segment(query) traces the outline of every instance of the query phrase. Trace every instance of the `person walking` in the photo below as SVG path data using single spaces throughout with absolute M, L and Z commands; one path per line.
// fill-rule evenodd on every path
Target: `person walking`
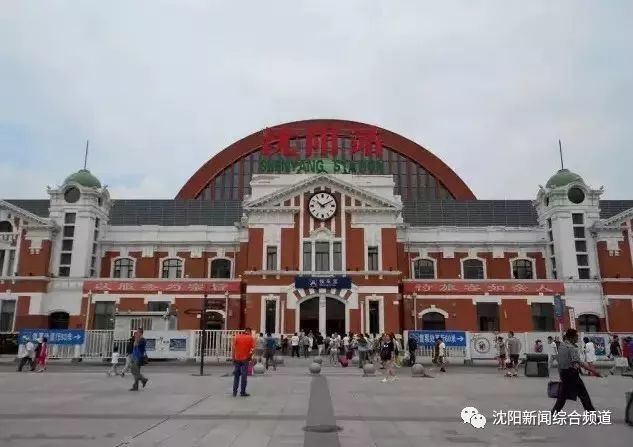
M 312 347 L 313 342 L 312 338 L 312 334 L 311 332 L 303 337 L 303 345 L 304 357 L 307 358 L 310 356 L 310 351 Z
M 291 345 L 291 357 L 295 357 L 300 358 L 299 349 L 299 345 L 300 339 L 297 333 L 295 332 L 293 336 L 292 335 L 290 343 Z
M 134 379 L 132 388 L 130 388 L 130 391 L 138 391 L 138 385 L 140 381 L 145 389 L 148 379 L 142 375 L 141 370 L 146 354 L 146 341 L 143 336 L 143 328 L 138 328 L 134 334 L 134 341 L 131 359 L 130 369 Z
M 47 337 L 43 337 L 36 348 L 36 360 L 37 372 L 43 372 L 46 370 L 46 366 L 48 357 L 48 350 Z
M 609 374 L 613 375 L 618 368 L 617 363 L 617 358 L 622 357 L 622 350 L 620 344 L 618 335 L 613 335 L 612 341 L 611 341 L 609 349 L 609 357 L 615 362 L 613 367 L 609 370 Z
M 409 336 L 407 344 L 409 355 L 409 366 L 413 366 L 415 364 L 416 358 L 416 353 L 418 348 L 418 344 L 417 339 L 413 334 L 409 334 Z
M 505 342 L 502 336 L 498 336 L 496 342 L 497 355 L 498 363 L 498 370 L 504 370 L 506 366 L 507 351 Z
M 25 352 L 24 356 L 20 360 L 20 362 L 17 371 L 21 372 L 26 363 L 29 363 L 30 371 L 35 371 L 35 347 L 34 343 L 30 340 L 28 340 L 25 346 Z
M 251 334 L 251 328 L 246 328 L 243 332 L 235 336 L 233 342 L 233 355 L 234 369 L 233 374 L 234 378 L 233 383 L 233 397 L 237 397 L 238 385 L 240 389 L 240 396 L 245 397 L 251 396 L 246 392 L 247 382 L 248 366 L 255 348 L 255 343 Z
M 579 397 L 585 411 L 595 411 L 589 395 L 579 373 L 581 367 L 592 373 L 599 376 L 599 373 L 590 365 L 581 361 L 579 350 L 576 344 L 578 340 L 578 332 L 574 329 L 568 329 L 565 334 L 564 342 L 558 346 L 558 367 L 561 384 L 555 404 L 551 411 L 552 415 L 558 412 L 564 407 L 567 399 L 575 400 Z
M 119 357 L 118 347 L 116 345 L 113 347 L 113 351 L 111 357 L 111 366 L 106 373 L 109 377 L 113 374 L 115 375 L 119 375 L 118 369 Z
M 316 335 L 315 340 L 317 347 L 318 356 L 322 356 L 324 352 L 324 347 L 325 343 L 324 338 L 320 332 L 319 330 Z
M 380 351 L 380 356 L 382 364 L 382 368 L 384 369 L 384 377 L 381 381 L 385 383 L 396 380 L 394 369 L 395 347 L 393 342 L 391 338 L 388 334 L 384 334 L 382 339 Z
M 442 372 L 446 372 L 445 366 L 446 364 L 446 346 L 444 342 L 442 337 L 439 337 L 438 340 L 439 341 L 438 346 L 438 364 L 440 367 L 440 371 Z
M 289 342 L 288 337 L 282 334 L 281 337 L 281 353 L 283 356 L 287 356 L 288 354 L 288 346 Z
M 587 337 L 583 337 L 584 347 L 584 353 L 585 361 L 589 366 L 594 367 L 594 363 L 597 359 L 595 350 L 595 346 L 594 342 Z
M 510 366 L 509 370 L 506 374 L 507 377 L 518 377 L 518 369 L 519 357 L 521 349 L 521 344 L 519 340 L 514 336 L 514 332 L 510 331 L 508 334 L 507 343 L 507 350 L 509 357 L 510 362 Z
M 357 344 L 358 353 L 359 361 L 359 368 L 363 368 L 364 364 L 369 361 L 367 355 L 369 349 L 368 342 L 362 333 L 358 335 Z
M 276 363 L 274 357 L 276 349 L 277 344 L 276 340 L 272 336 L 270 332 L 267 332 L 265 340 L 265 367 L 267 371 L 269 368 L 269 363 L 271 363 L 273 367 L 274 371 L 276 371 Z
M 262 359 L 264 355 L 265 347 L 265 340 L 263 334 L 264 333 L 259 333 L 259 335 L 256 340 L 255 343 L 255 361 L 258 363 L 262 363 Z
M 548 355 L 548 368 L 552 368 L 553 367 L 553 363 L 557 360 L 558 349 L 557 344 L 553 338 L 554 337 L 548 336 L 547 339 L 548 346 L 549 350 Z

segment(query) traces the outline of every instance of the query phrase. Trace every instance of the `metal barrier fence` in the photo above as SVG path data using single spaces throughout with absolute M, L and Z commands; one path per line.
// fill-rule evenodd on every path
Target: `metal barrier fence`
M 240 330 L 206 330 L 205 357 L 211 359 L 215 359 L 219 361 L 223 361 L 232 358 L 232 346 L 235 335 L 240 333 Z M 197 359 L 201 357 L 201 335 L 202 331 L 198 330 L 193 331 L 193 343 L 191 343 L 190 357 L 196 358 Z

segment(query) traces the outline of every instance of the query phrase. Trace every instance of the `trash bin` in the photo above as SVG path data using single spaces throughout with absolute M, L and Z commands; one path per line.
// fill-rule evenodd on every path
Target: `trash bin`
M 525 377 L 549 377 L 548 358 L 547 354 L 535 354 L 526 354 L 525 371 Z

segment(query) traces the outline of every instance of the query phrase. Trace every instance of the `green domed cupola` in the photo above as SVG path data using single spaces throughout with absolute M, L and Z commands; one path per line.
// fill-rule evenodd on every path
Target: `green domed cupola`
M 81 169 L 67 177 L 63 183 L 66 184 L 73 182 L 85 187 L 97 188 L 101 188 L 101 183 L 89 170 L 85 169 Z
M 550 189 L 565 186 L 571 183 L 575 182 L 579 182 L 585 184 L 581 176 L 577 174 L 572 172 L 565 168 L 561 169 L 546 182 L 546 187 Z

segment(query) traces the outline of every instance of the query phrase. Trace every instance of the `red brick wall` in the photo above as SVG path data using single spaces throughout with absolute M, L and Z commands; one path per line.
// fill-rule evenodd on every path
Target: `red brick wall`
M 510 331 L 519 332 L 533 331 L 532 314 L 531 307 L 525 299 L 505 299 L 501 301 L 500 314 L 500 332 L 506 332 Z
M 130 252 L 129 256 L 136 259 L 135 266 L 136 264 L 136 278 L 157 278 L 159 273 L 158 267 L 159 263 L 156 257 L 157 253 L 152 257 L 142 257 L 142 252 Z M 162 256 L 166 256 L 166 253 L 162 253 L 161 252 Z
M 359 333 L 361 328 L 360 324 L 361 318 L 360 309 L 350 309 L 349 314 L 349 330 L 355 333 Z
M 534 263 L 535 269 L 536 279 L 546 279 L 547 277 L 546 262 L 543 256 L 540 252 L 529 252 L 527 254 L 528 258 L 534 259 Z
M 112 268 L 112 260 L 120 255 L 120 251 L 109 251 L 104 254 L 101 260 L 101 267 L 100 276 L 106 278 L 112 276 L 111 266 Z
M 510 259 L 516 257 L 517 253 L 504 253 L 504 257 L 500 258 L 495 258 L 492 253 L 488 252 L 484 253 L 478 253 L 478 257 L 485 259 L 487 278 L 494 279 L 511 279 L 510 263 Z
M 447 330 L 475 330 L 477 326 L 476 323 L 476 309 L 471 299 L 449 299 L 417 298 L 416 317 L 422 311 L 435 305 L 436 308 L 447 312 L 449 316 L 445 321 Z M 418 317 L 417 328 L 422 330 L 423 326 L 422 319 Z
M 619 254 L 615 256 L 610 255 L 605 242 L 598 242 L 597 246 L 598 256 L 598 260 L 602 278 L 633 278 L 633 265 L 631 259 L 627 232 L 624 230 L 624 241 L 618 242 Z
M 627 299 L 613 299 L 609 301 L 608 308 L 610 327 L 611 332 L 629 332 L 633 331 L 633 300 Z
M 461 265 L 460 258 L 467 257 L 467 253 L 454 253 L 454 258 L 444 258 L 442 252 L 433 252 L 428 254 L 429 256 L 436 259 L 437 263 L 437 272 L 438 278 L 447 279 L 457 279 L 461 274 Z
M 118 308 L 120 312 L 131 311 L 147 311 L 147 306 L 144 302 L 143 297 L 122 297 L 119 302 Z
M 248 230 L 248 234 L 249 246 L 248 253 L 247 270 L 262 270 L 263 249 L 264 251 L 263 242 L 263 228 L 251 228 Z
M 245 317 L 244 321 L 245 323 L 245 327 L 249 327 L 253 329 L 259 329 L 261 322 L 261 294 L 248 294 L 245 304 Z
M 397 301 L 397 295 L 393 294 L 383 294 L 384 305 L 384 309 L 385 331 L 388 332 L 401 333 L 400 320 L 400 311 L 401 313 L 400 304 L 395 304 Z
M 180 298 L 176 297 L 174 303 L 177 309 L 178 321 L 178 330 L 198 330 L 200 327 L 200 320 L 196 316 L 195 312 L 186 313 L 187 310 L 198 311 L 202 308 L 202 298 Z
M 280 249 L 281 253 L 281 270 L 299 270 L 299 261 L 298 263 L 299 256 L 298 252 L 299 248 L 298 235 L 298 216 L 295 214 L 295 228 L 281 228 L 281 245 Z
M 38 254 L 31 254 L 30 249 L 32 242 L 25 239 L 23 231 L 18 264 L 18 276 L 46 276 L 49 272 L 49 267 L 51 252 L 51 240 L 46 240 L 42 241 L 41 249 Z
M 606 295 L 633 295 L 633 280 L 629 281 L 621 281 L 603 282 L 603 290 Z
M 381 232 L 382 260 L 382 266 L 383 270 L 388 271 L 392 270 L 395 271 L 398 269 L 396 240 L 396 228 L 383 228 Z
M 365 270 L 364 251 L 364 229 L 360 228 L 351 228 L 351 215 L 346 212 L 346 242 L 345 240 L 346 248 L 346 261 L 348 270 Z
M 183 277 L 196 278 L 203 278 L 207 277 L 207 259 L 204 257 L 192 258 L 190 252 L 178 252 L 176 256 L 184 259 L 184 268 Z
M 396 242 L 397 269 L 403 274 L 403 278 L 410 278 L 410 261 L 409 254 L 405 250 L 405 245 L 401 242 Z
M 295 331 L 295 309 L 285 309 L 284 320 L 284 332 L 289 334 L 290 333 L 294 333 Z

